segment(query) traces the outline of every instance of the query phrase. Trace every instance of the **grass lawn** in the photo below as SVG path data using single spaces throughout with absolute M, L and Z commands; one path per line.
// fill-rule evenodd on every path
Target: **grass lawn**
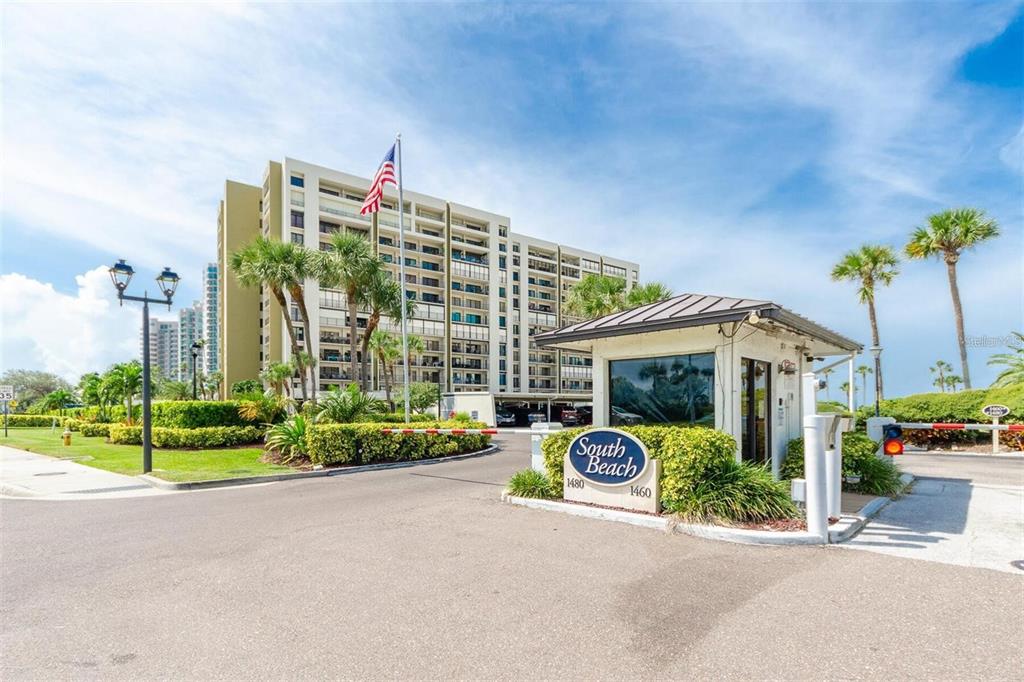
M 40 454 L 70 459 L 78 463 L 122 474 L 137 475 L 142 473 L 142 446 L 108 444 L 104 437 L 85 437 L 78 433 L 73 433 L 71 446 L 66 447 L 62 444 L 61 431 L 44 428 L 10 428 L 8 437 L 4 438 L 0 428 L 0 444 Z M 201 450 L 185 450 L 153 449 L 153 475 L 169 481 L 192 481 L 262 475 L 292 471 L 289 467 L 260 462 L 262 451 L 258 446 Z

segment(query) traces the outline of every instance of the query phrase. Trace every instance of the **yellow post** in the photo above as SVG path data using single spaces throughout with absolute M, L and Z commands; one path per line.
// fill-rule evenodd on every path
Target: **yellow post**
M 66 428 L 62 435 L 63 439 L 63 446 L 71 446 L 71 431 Z

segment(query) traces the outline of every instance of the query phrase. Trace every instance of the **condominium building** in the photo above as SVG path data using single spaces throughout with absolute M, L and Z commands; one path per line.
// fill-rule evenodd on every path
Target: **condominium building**
M 193 369 L 192 351 L 192 345 L 200 341 L 202 337 L 202 328 L 203 308 L 200 301 L 194 301 L 192 306 L 179 310 L 178 341 L 178 354 L 179 364 L 177 370 L 172 376 L 180 381 L 192 382 L 192 370 L 201 371 L 201 366 L 198 361 Z
M 201 336 L 204 345 L 200 359 L 201 363 L 200 367 L 202 372 L 207 375 L 219 370 L 218 308 L 219 286 L 219 272 L 217 263 L 208 263 L 204 271 L 203 282 L 202 314 L 201 325 Z
M 536 348 L 531 336 L 577 321 L 561 311 L 570 289 L 586 273 L 601 273 L 623 278 L 631 288 L 638 280 L 638 264 L 511 231 L 511 218 L 408 190 L 404 192 L 406 294 L 417 302 L 408 330 L 424 340 L 425 351 L 410 361 L 410 380 L 438 384 L 442 391 L 490 391 L 500 401 L 587 401 L 592 391 L 591 358 L 585 353 Z M 222 274 L 232 252 L 258 234 L 327 251 L 331 235 L 343 231 L 364 236 L 399 279 L 397 189 L 388 186 L 380 213 L 364 217 L 358 212 L 371 180 L 292 159 L 268 163 L 260 187 L 228 181 L 218 217 L 218 265 Z M 221 365 L 225 384 L 256 377 L 264 364 L 290 358 L 287 331 L 277 302 L 266 292 L 242 289 L 232 275 L 222 277 L 219 300 Z M 317 358 L 319 392 L 349 382 L 351 352 L 362 353 L 350 343 L 345 294 L 307 280 L 304 299 L 311 316 L 311 339 L 304 339 L 297 305 L 288 312 L 303 347 Z M 399 333 L 399 321 L 385 318 L 380 327 Z M 376 368 L 370 362 L 370 386 L 380 386 Z M 366 314 L 359 310 L 356 324 L 365 327 Z
M 149 322 L 150 340 L 150 367 L 155 376 L 160 376 L 177 380 L 179 372 L 179 320 L 162 320 L 151 317 Z M 142 330 L 140 328 L 140 358 L 143 357 L 144 347 Z

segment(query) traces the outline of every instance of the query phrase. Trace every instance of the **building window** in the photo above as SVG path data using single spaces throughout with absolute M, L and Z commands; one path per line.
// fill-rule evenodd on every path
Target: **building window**
M 291 241 L 293 244 L 302 245 L 304 244 L 304 238 L 303 234 L 293 232 L 289 235 L 291 236 Z
M 304 186 L 304 178 L 293 174 L 290 178 L 290 184 L 293 186 L 303 188 Z
M 291 211 L 291 223 L 290 221 L 291 227 L 304 228 L 304 213 L 296 211 Z
M 715 362 L 713 353 L 667 356 L 609 361 L 610 409 L 609 422 L 612 426 L 645 423 L 684 423 L 713 427 L 715 422 L 714 405 Z

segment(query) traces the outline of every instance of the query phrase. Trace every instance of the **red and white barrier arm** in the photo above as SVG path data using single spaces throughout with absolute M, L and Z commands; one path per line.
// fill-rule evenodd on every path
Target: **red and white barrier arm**
M 905 429 L 932 430 L 965 430 L 988 431 L 1024 431 L 1024 424 L 997 424 L 957 423 L 897 423 L 897 425 Z

